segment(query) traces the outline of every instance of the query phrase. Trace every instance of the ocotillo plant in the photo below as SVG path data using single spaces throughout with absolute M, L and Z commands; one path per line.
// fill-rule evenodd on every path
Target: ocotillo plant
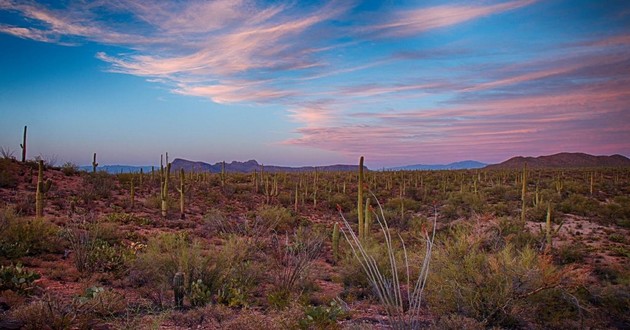
M 96 161 L 96 153 L 94 153 L 93 156 L 93 160 L 92 165 L 93 169 L 93 173 L 96 173 L 96 171 L 98 164 Z
M 185 217 L 185 210 L 184 195 L 185 175 L 184 170 L 182 167 L 180 170 L 179 180 L 180 186 L 177 190 L 179 192 L 180 196 L 180 219 L 184 219 Z
M 357 204 L 358 224 L 359 238 L 362 242 L 364 239 L 364 214 L 363 209 L 364 205 L 363 200 L 363 168 L 364 158 L 365 157 L 361 156 L 359 162 L 359 166 L 358 189 Z
M 52 182 L 49 178 L 45 183 L 43 179 L 43 175 L 44 167 L 43 160 L 39 160 L 38 169 L 39 167 L 38 174 L 38 178 L 36 190 L 36 217 L 43 217 L 43 208 L 44 194 L 50 190 Z
M 26 160 L 26 149 L 27 131 L 27 126 L 24 126 L 23 138 L 23 142 L 20 146 L 22 150 L 22 158 L 21 160 L 23 164 Z

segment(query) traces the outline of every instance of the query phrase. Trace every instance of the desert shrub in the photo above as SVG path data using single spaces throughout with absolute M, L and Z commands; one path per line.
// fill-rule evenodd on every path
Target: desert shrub
M 599 202 L 579 194 L 572 194 L 560 202 L 557 207 L 558 211 L 565 213 L 567 213 L 584 216 L 592 216 L 596 215 L 599 207 Z
M 77 175 L 79 172 L 79 167 L 75 164 L 71 162 L 66 162 L 61 166 L 61 170 L 64 175 L 69 176 Z
M 315 232 L 299 227 L 292 236 L 287 235 L 283 238 L 275 235 L 272 240 L 272 249 L 276 264 L 275 285 L 275 289 L 270 300 L 275 307 L 285 307 L 288 305 L 291 292 L 297 287 L 303 287 L 306 278 L 313 261 L 321 255 L 324 239 Z
M 229 237 L 226 243 L 217 254 L 216 259 L 216 265 L 221 270 L 218 283 L 217 301 L 231 307 L 244 307 L 249 305 L 249 302 L 254 290 L 261 280 L 263 266 L 259 264 L 253 259 L 256 246 L 252 244 L 252 239 L 234 235 Z
M 475 319 L 464 316 L 457 314 L 449 314 L 441 316 L 436 323 L 429 328 L 431 330 L 459 330 L 463 329 L 470 330 L 483 330 L 486 328 L 484 324 Z
M 509 243 L 489 251 L 482 248 L 483 244 L 478 235 L 466 227 L 460 226 L 453 229 L 451 236 L 435 248 L 429 280 L 427 299 L 430 309 L 440 314 L 457 314 L 474 319 L 488 325 L 496 325 L 508 327 L 517 327 L 523 320 L 523 311 L 527 310 L 529 298 L 542 291 L 559 286 L 563 281 L 562 273 L 552 265 L 549 258 L 538 256 L 535 250 L 526 245 L 519 250 Z
M 209 258 L 202 253 L 200 241 L 193 240 L 185 234 L 175 234 L 167 233 L 151 238 L 147 243 L 147 247 L 138 253 L 129 271 L 128 281 L 131 286 L 139 287 L 142 294 L 147 298 L 151 299 L 156 306 L 163 308 L 166 304 L 172 290 L 172 282 L 176 272 L 183 272 L 185 276 L 185 285 L 187 293 L 191 292 L 191 286 L 195 283 L 196 290 L 192 292 L 196 295 L 201 284 L 214 288 L 216 275 L 214 275 L 216 268 L 211 266 Z M 201 296 L 194 296 L 195 303 L 200 303 Z
M 584 243 L 578 242 L 567 244 L 561 246 L 556 250 L 555 257 L 557 263 L 564 265 L 574 263 L 582 263 L 587 255 L 588 253 L 588 247 Z
M 121 244 L 119 235 L 114 224 L 108 223 L 96 223 L 88 225 L 86 228 L 75 227 L 64 230 L 62 236 L 68 241 L 73 254 L 73 261 L 78 271 L 83 272 L 118 272 L 124 269 L 125 264 L 127 260 L 133 257 L 134 253 L 133 249 L 128 249 Z
M 45 294 L 40 298 L 27 305 L 22 306 L 10 312 L 8 317 L 21 323 L 23 329 L 85 329 L 98 328 L 104 325 L 107 318 L 121 314 L 125 310 L 126 305 L 122 296 L 111 291 L 102 290 L 88 297 L 87 295 L 76 297 L 69 301 L 62 299 L 59 295 Z
M 612 224 L 616 224 L 622 227 L 626 228 L 630 228 L 630 197 L 626 196 L 619 196 L 614 198 L 612 202 L 606 204 L 598 210 L 601 217 L 607 223 Z
M 342 209 L 343 210 L 349 210 L 356 206 L 357 201 L 352 199 L 348 194 L 336 193 L 334 193 L 329 197 L 328 202 L 329 207 L 333 210 L 337 210 L 337 205 L 339 205 Z
M 15 160 L 8 158 L 4 157 L 0 159 L 0 188 L 13 188 L 17 187 L 18 179 L 16 174 L 19 170 L 19 166 Z
M 161 207 L 161 199 L 160 195 L 156 194 L 152 194 L 145 199 L 144 206 L 151 209 L 160 209 Z
M 81 188 L 79 195 L 86 204 L 98 199 L 110 199 L 113 190 L 116 189 L 116 184 L 113 176 L 111 176 L 105 172 L 99 172 L 95 173 L 91 173 L 83 176 Z
M 22 294 L 26 294 L 34 289 L 34 281 L 40 278 L 40 274 L 26 270 L 19 262 L 18 265 L 0 266 L 0 291 L 9 290 Z
M 500 217 L 504 217 L 509 216 L 513 214 L 514 210 L 515 209 L 511 208 L 509 204 L 502 201 L 500 201 L 500 202 L 492 204 L 490 210 L 495 216 Z
M 38 255 L 42 253 L 57 253 L 63 251 L 63 246 L 58 238 L 59 228 L 55 225 L 42 218 L 25 218 L 17 217 L 12 210 L 7 209 L 5 210 L 0 210 L 0 254 L 10 258 L 16 258 L 29 255 L 29 256 Z
M 283 207 L 279 206 L 263 206 L 258 208 L 256 212 L 257 216 L 270 228 L 280 231 L 286 231 L 294 228 L 295 224 L 295 220 L 293 216 L 289 210 Z
M 518 249 L 525 247 L 534 247 L 541 241 L 541 237 L 534 234 L 527 230 L 522 222 L 518 219 L 503 217 L 498 219 L 498 226 L 500 234 L 504 242 L 508 242 Z
M 614 232 L 616 233 L 611 233 L 608 237 L 609 240 L 613 242 L 626 244 L 627 240 L 626 235 L 619 233 Z
M 586 310 L 582 306 L 587 304 L 586 300 L 579 299 L 574 295 L 562 289 L 555 288 L 544 291 L 528 299 L 530 315 L 523 315 L 530 323 L 535 324 L 544 329 L 581 329 L 585 328 L 583 324 Z
M 320 305 L 314 306 L 310 305 L 304 307 L 304 314 L 300 320 L 299 318 L 298 324 L 300 329 L 339 329 L 340 327 L 336 322 L 348 316 L 345 310 L 339 306 L 337 302 L 333 300 L 329 305 Z
M 104 220 L 108 222 L 124 224 L 133 224 L 141 226 L 153 224 L 153 220 L 149 218 L 140 217 L 133 214 L 127 213 L 112 213 L 105 215 Z

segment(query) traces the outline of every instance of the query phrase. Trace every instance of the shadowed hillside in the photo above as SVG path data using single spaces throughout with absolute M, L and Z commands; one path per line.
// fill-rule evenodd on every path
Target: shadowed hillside
M 529 168 L 580 168 L 603 167 L 625 167 L 630 166 L 630 159 L 624 156 L 618 154 L 610 156 L 596 156 L 583 153 L 558 153 L 558 154 L 536 157 L 524 157 L 520 156 L 511 158 L 504 162 L 497 164 L 489 165 L 484 168 L 489 169 L 507 169 L 522 168 L 526 163 Z

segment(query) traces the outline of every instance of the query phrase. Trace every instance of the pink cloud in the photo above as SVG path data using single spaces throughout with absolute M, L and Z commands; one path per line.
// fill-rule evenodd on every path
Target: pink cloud
M 365 29 L 388 37 L 405 36 L 422 33 L 430 30 L 452 26 L 483 17 L 519 8 L 530 5 L 536 2 L 535 0 L 522 0 L 484 6 L 464 5 L 445 5 L 404 11 L 400 12 L 392 18 L 382 24 L 372 26 Z

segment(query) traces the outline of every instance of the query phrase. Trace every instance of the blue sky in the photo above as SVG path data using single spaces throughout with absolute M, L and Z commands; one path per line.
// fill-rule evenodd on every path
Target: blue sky
M 369 167 L 376 168 L 391 165 L 445 163 L 469 159 L 492 163 L 518 155 L 536 156 L 564 151 L 630 155 L 630 4 L 626 1 L 562 1 L 558 0 L 466 1 L 226 1 L 22 1 L 0 0 L 0 145 L 18 155 L 23 125 L 29 125 L 28 156 L 56 157 L 59 162 L 90 163 L 92 152 L 98 152 L 100 164 L 156 164 L 160 154 L 210 162 L 255 159 L 266 164 L 291 165 L 318 165 L 355 162 L 363 154 Z

